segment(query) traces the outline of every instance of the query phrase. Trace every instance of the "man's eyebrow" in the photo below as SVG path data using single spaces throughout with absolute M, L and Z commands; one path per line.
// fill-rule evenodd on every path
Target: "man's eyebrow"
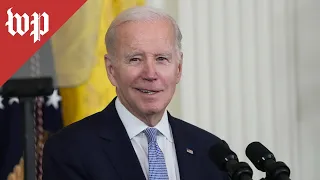
M 143 53 L 138 51 L 134 52 L 127 53 L 125 54 L 125 58 L 128 58 L 136 56 L 143 56 Z
M 158 57 L 159 56 L 171 57 L 172 55 L 172 53 L 168 52 L 164 53 L 156 53 L 154 56 Z
M 139 51 L 132 51 L 134 52 L 130 52 L 125 54 L 125 58 L 130 58 L 136 56 L 144 56 L 144 53 Z M 170 58 L 171 56 L 172 58 L 172 53 L 170 52 L 166 52 L 162 53 L 156 53 L 152 56 L 157 57 L 162 56 Z

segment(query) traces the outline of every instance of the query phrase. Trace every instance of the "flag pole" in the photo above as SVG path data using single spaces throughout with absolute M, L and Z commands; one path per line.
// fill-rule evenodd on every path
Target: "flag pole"
M 6 82 L 2 87 L 2 93 L 1 91 L 2 96 L 7 97 L 17 97 L 19 98 L 24 111 L 24 116 L 22 123 L 24 131 L 23 133 L 24 135 L 23 140 L 24 138 L 24 151 L 23 155 L 24 161 L 24 174 L 25 180 L 36 180 L 36 159 L 35 155 L 36 151 L 35 146 L 35 137 L 34 126 L 35 126 L 33 113 L 34 111 L 34 101 L 36 97 L 43 96 L 48 96 L 52 94 L 54 89 L 53 84 L 53 79 L 50 77 L 34 77 L 36 78 L 15 79 L 11 79 Z

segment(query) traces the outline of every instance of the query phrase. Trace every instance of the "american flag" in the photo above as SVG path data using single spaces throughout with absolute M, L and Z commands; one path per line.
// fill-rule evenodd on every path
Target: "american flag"
M 22 120 L 24 115 L 23 108 L 19 102 L 19 99 L 14 97 L 8 98 L 0 96 L 0 180 L 7 180 L 7 176 L 13 169 L 15 165 L 19 163 L 19 161 L 22 156 L 23 152 L 23 124 Z M 36 129 L 42 129 L 38 125 L 43 126 L 43 129 L 46 135 L 54 133 L 63 127 L 61 108 L 61 102 L 62 100 L 58 90 L 54 90 L 53 94 L 47 97 L 43 97 L 43 100 L 39 103 L 43 106 L 35 106 L 35 113 Z M 43 125 L 39 124 L 36 119 L 40 117 L 43 121 Z M 41 170 L 37 169 L 38 175 Z

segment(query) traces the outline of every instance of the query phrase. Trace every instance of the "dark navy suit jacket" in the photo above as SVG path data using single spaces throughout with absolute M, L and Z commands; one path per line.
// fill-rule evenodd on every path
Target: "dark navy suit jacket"
M 45 144 L 43 158 L 43 180 L 145 180 L 145 177 L 136 154 L 125 129 L 119 117 L 115 108 L 114 99 L 104 110 L 66 127 L 59 132 L 49 138 Z M 178 162 L 181 180 L 227 180 L 226 174 L 218 170 L 208 157 L 208 151 L 210 147 L 221 140 L 215 136 L 197 127 L 187 123 L 172 116 L 168 113 L 169 123 L 172 129 Z M 193 153 L 187 151 L 187 149 L 193 150 Z

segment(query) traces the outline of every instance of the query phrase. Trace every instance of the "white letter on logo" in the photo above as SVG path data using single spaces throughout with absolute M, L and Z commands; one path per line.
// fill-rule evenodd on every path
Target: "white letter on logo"
M 17 33 L 19 33 L 22 37 L 29 29 L 29 17 L 28 15 L 24 13 L 22 16 L 22 17 L 18 14 L 16 13 L 14 16 L 13 13 L 11 11 L 12 8 L 9 8 L 7 12 L 8 16 L 8 20 L 5 25 L 8 26 L 8 32 L 13 36 Z M 15 31 L 13 27 L 14 23 L 13 24 L 14 17 L 16 20 L 17 30 Z M 24 26 L 23 30 L 22 28 L 22 19 L 23 17 Z
M 32 19 L 31 24 L 33 24 L 34 28 L 33 28 L 34 30 L 30 33 L 30 37 L 32 34 L 34 37 L 34 44 L 36 41 L 40 41 L 40 36 L 42 36 L 46 34 L 49 30 L 49 15 L 45 12 L 41 15 L 37 13 L 33 13 L 32 15 L 33 17 L 33 21 Z M 41 26 L 41 17 L 43 17 L 43 31 L 40 26 Z

